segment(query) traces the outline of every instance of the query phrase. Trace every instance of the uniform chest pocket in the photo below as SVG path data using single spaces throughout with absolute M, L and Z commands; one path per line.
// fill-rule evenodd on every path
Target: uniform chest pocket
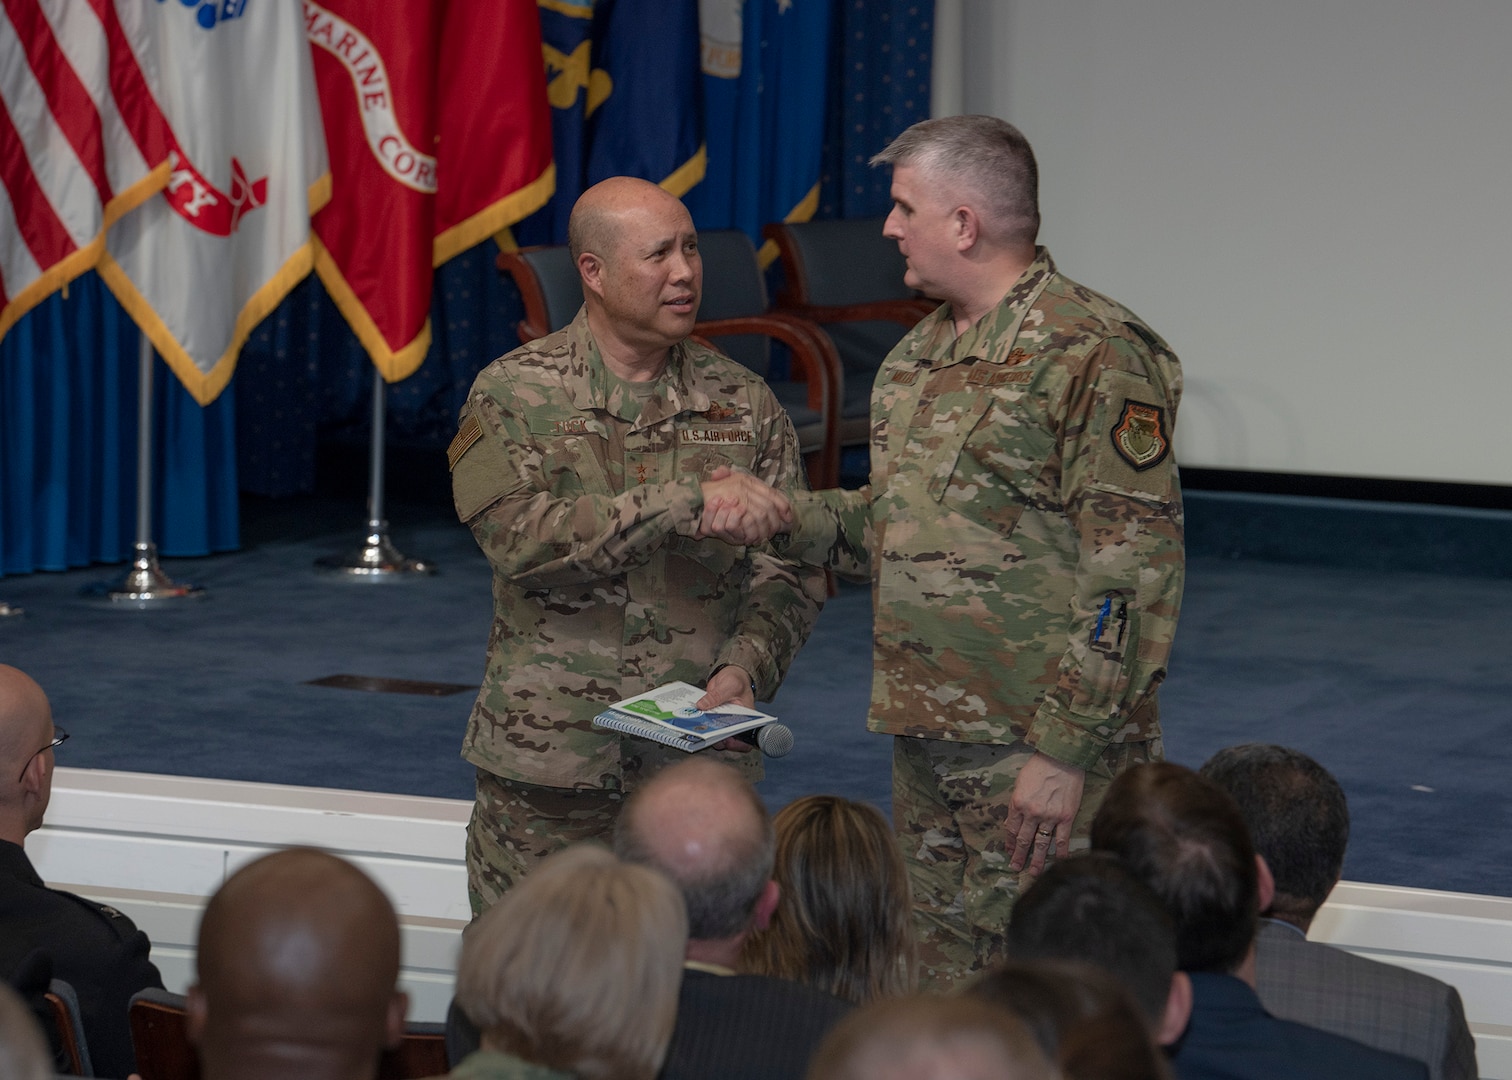
M 956 512 L 1007 537 L 1014 531 L 1026 505 L 1032 501 L 1041 474 L 1055 446 L 1054 434 L 1041 422 L 1035 399 L 1022 387 L 983 389 L 973 411 L 960 418 L 960 429 L 952 457 L 939 461 L 930 481 L 930 491 L 943 510 Z
M 528 424 L 534 446 L 540 455 L 540 467 L 547 479 L 549 489 L 555 497 L 582 493 L 613 494 L 604 466 L 609 432 L 602 422 L 592 417 L 580 416 L 559 417 L 530 416 Z

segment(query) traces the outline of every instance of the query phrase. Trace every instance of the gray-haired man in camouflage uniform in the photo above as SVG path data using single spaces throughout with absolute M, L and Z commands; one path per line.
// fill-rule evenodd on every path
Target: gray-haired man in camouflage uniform
M 1170 440 L 1180 393 L 1180 367 L 1167 345 L 1127 309 L 1059 275 L 1038 236 L 1037 170 L 1030 145 L 1014 127 L 992 117 L 957 117 L 917 123 L 872 161 L 893 165 L 893 209 L 884 228 L 908 259 L 907 284 L 946 302 L 900 342 L 880 369 L 872 400 L 871 485 L 858 492 L 830 491 L 794 496 L 796 522 L 784 553 L 874 582 L 874 685 L 868 727 L 896 738 L 892 807 L 915 893 L 923 978 L 942 987 L 1001 956 L 1012 902 L 1050 857 L 1086 846 L 1091 817 L 1114 774 L 1162 754 L 1155 689 L 1165 674 L 1183 583 L 1182 507 Z
M 690 340 L 703 281 L 696 234 L 684 205 L 654 185 L 622 176 L 598 184 L 579 198 L 568 231 L 587 302 L 571 325 L 492 362 L 475 380 L 450 451 L 456 509 L 493 565 L 495 613 L 482 686 L 471 715 L 462 755 L 477 767 L 477 797 L 467 843 L 470 900 L 478 914 L 543 856 L 578 840 L 609 836 L 622 793 L 681 751 L 591 728 L 590 720 L 609 703 L 674 679 L 707 686 L 702 707 L 771 697 L 811 628 L 824 596 L 823 574 L 780 559 L 762 542 L 791 515 L 787 500 L 772 490 L 804 487 L 797 438 L 786 414 L 759 376 Z M 725 755 L 759 777 L 759 758 L 732 750 Z

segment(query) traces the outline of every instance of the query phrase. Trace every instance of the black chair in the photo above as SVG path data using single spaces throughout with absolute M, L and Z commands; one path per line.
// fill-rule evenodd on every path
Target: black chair
M 700 233 L 699 240 L 704 266 L 702 303 L 694 335 L 763 377 L 792 419 L 806 463 L 809 483 L 818 489 L 838 484 L 839 360 L 827 338 L 814 324 L 788 314 L 768 312 L 765 283 L 749 238 L 734 230 Z M 575 316 L 583 301 L 578 273 L 566 246 L 541 246 L 500 253 L 496 264 L 512 277 L 520 291 L 526 312 L 517 329 L 522 343 L 562 328 Z M 774 375 L 773 341 L 783 345 L 791 362 L 791 375 Z
M 777 245 L 785 282 L 776 299 L 776 307 L 821 325 L 833 342 L 841 363 L 843 384 L 840 409 L 839 443 L 842 447 L 867 444 L 870 433 L 870 397 L 880 363 L 907 331 L 938 305 L 919 296 L 903 282 L 906 263 L 895 242 L 881 235 L 885 217 L 769 224 L 763 233 Z
M 70 1075 L 82 1077 L 94 1077 L 94 1073 L 83 1027 L 81 1011 L 75 990 L 67 981 L 52 979 L 44 998 L 50 1011 L 51 1020 L 60 1038 L 62 1052 Z
M 143 1080 L 200 1080 L 201 1072 L 197 1052 L 188 1039 L 185 997 L 164 990 L 146 989 L 134 995 L 129 1004 L 129 1019 L 138 1072 Z M 410 1022 L 399 1045 L 382 1053 L 377 1080 L 413 1080 L 444 1075 L 448 1071 L 444 1024 L 429 1022 Z

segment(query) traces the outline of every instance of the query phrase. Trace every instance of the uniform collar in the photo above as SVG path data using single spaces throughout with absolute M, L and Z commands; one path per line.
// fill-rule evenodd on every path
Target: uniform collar
M 1036 248 L 1035 257 L 997 306 L 985 314 L 963 333 L 956 337 L 949 305 L 942 305 L 914 332 L 919 335 L 912 350 L 917 362 L 944 367 L 970 360 L 998 364 L 1016 364 L 1030 358 L 1039 349 L 1025 350 L 1019 342 L 1020 335 L 1033 336 L 1038 327 L 1024 325 L 1027 316 L 1057 271 L 1049 252 L 1042 246 Z
M 43 882 L 21 846 L 8 841 L 0 840 L 0 875 L 11 876 L 37 886 L 45 886 Z
M 611 381 L 600 351 L 588 325 L 585 304 L 566 330 L 575 355 L 583 357 L 586 363 L 569 367 L 568 380 L 574 406 L 581 411 L 600 410 L 621 419 L 632 410 L 624 410 L 618 400 L 620 394 L 611 389 Z M 692 377 L 691 344 L 685 339 L 671 346 L 666 369 L 658 380 L 658 391 L 641 409 L 631 428 L 637 430 L 653 426 L 685 412 L 703 413 L 713 404 L 708 394 Z

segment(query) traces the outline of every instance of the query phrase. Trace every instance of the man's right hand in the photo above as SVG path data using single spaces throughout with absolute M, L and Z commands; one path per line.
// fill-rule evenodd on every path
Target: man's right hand
M 792 507 L 784 494 L 749 473 L 721 467 L 701 484 L 704 504 L 696 535 L 699 539 L 713 537 L 733 544 L 750 545 L 765 543 L 773 536 L 788 529 L 793 521 Z

